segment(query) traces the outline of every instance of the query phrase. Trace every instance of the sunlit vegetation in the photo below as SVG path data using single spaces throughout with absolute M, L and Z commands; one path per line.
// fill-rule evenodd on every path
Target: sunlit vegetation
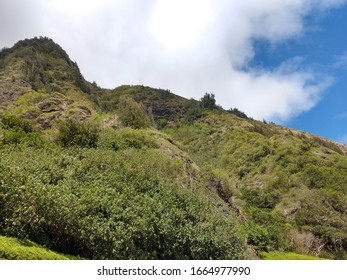
M 261 257 L 266 260 L 324 260 L 321 258 L 319 258 L 307 255 L 299 254 L 291 252 L 261 252 Z
M 346 199 L 347 191 L 347 158 L 307 137 L 297 137 L 292 134 L 282 131 L 273 125 L 269 125 L 250 120 L 247 125 L 239 120 L 235 121 L 233 115 L 216 115 L 211 113 L 190 125 L 185 125 L 165 130 L 175 139 L 181 141 L 185 149 L 198 165 L 208 164 L 216 170 L 221 170 L 229 182 L 225 197 L 233 206 L 237 207 L 247 221 L 244 225 L 248 234 L 248 243 L 258 250 L 272 251 L 280 249 L 289 250 L 295 248 L 298 252 L 303 251 L 310 253 L 320 253 L 331 258 L 345 258 L 347 241 Z M 308 240 L 302 242 L 298 236 L 307 234 L 312 234 Z
M 126 85 L 111 89 L 103 89 L 96 84 L 87 82 L 62 48 L 47 38 L 19 41 L 14 47 L 0 51 L 0 259 L 61 259 L 73 257 L 91 259 L 240 259 L 248 258 L 277 259 L 347 259 L 347 148 L 327 139 L 252 119 L 235 107 L 226 111 L 217 105 L 214 93 L 205 93 L 200 100 L 189 100 L 162 89 Z
M 11 260 L 62 260 L 77 259 L 70 256 L 60 254 L 47 249 L 47 248 L 38 245 L 31 241 L 23 239 L 19 239 L 0 236 L 0 259 Z
M 214 203 L 205 199 L 207 193 L 195 183 L 190 181 L 189 176 L 195 168 L 182 160 L 172 159 L 171 155 L 158 151 L 159 143 L 154 140 L 149 131 L 142 131 L 128 129 L 117 131 L 107 129 L 100 132 L 100 141 L 95 146 L 83 145 L 69 145 L 66 149 L 66 142 L 61 140 L 56 143 L 45 142 L 42 147 L 34 146 L 26 141 L 26 136 L 19 142 L 3 145 L 1 150 L 0 171 L 0 214 L 1 234 L 21 238 L 27 238 L 41 245 L 62 253 L 93 259 L 206 259 L 245 258 L 244 246 L 232 216 L 224 217 Z M 79 129 L 73 123 L 74 133 L 61 132 L 67 140 L 70 135 L 73 144 L 76 137 L 82 137 L 86 133 L 83 123 Z

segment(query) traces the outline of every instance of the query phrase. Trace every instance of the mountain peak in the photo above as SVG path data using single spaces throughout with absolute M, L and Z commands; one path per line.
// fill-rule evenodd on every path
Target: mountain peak
M 44 88 L 44 87 L 57 88 L 57 84 L 64 82 L 72 82 L 83 91 L 86 92 L 85 80 L 81 74 L 77 64 L 71 60 L 65 50 L 51 39 L 46 37 L 34 37 L 36 38 L 22 40 L 16 43 L 12 48 L 4 49 L 0 52 L 0 70 L 2 70 L 21 80 L 30 84 L 32 89 L 37 90 Z
M 72 63 L 68 55 L 62 47 L 58 44 L 54 42 L 51 38 L 45 37 L 36 37 L 29 39 L 25 39 L 17 42 L 12 48 L 8 49 L 6 49 L 3 51 L 5 55 L 10 53 L 17 52 L 21 50 L 26 49 L 33 52 L 34 53 L 48 54 L 57 58 L 62 58 L 65 60 L 70 64 Z
M 19 236 L 27 236 L 63 253 L 88 258 L 187 258 L 244 258 L 245 247 L 260 254 L 265 251 L 291 251 L 329 258 L 347 258 L 347 189 L 347 165 L 346 148 L 341 144 L 307 133 L 251 119 L 237 109 L 226 111 L 215 104 L 214 94 L 207 94 L 198 101 L 185 99 L 166 90 L 141 86 L 121 86 L 112 90 L 101 88 L 84 80 L 77 66 L 60 46 L 48 38 L 43 37 L 20 41 L 14 47 L 0 51 L 0 176 L 5 183 L 0 186 L 0 216 L 4 217 L 0 222 L 0 234 L 13 232 Z M 66 213 L 72 200 L 78 204 Z M 28 226 L 28 212 L 34 223 Z M 1 191 L 5 196 L 10 200 L 1 200 Z M 36 207 L 16 207 L 28 204 Z M 129 222 L 135 226 L 128 231 Z M 194 244 L 195 251 L 190 249 L 189 244 Z M 96 247 L 94 240 L 102 240 Z M 74 232 L 65 226 L 71 224 Z M 193 235 L 197 238 L 187 244 Z M 148 242 L 138 242 L 145 237 Z M 55 226 L 58 219 L 60 227 Z M 154 228 L 159 235 L 153 234 Z

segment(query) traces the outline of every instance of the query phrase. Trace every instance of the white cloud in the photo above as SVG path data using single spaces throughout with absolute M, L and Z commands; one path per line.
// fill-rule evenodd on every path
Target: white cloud
M 337 55 L 334 59 L 334 62 L 332 66 L 335 68 L 344 69 L 346 69 L 347 67 L 347 51 L 342 54 L 338 56 Z
M 214 92 L 218 102 L 225 108 L 238 107 L 249 115 L 258 118 L 274 119 L 284 121 L 313 107 L 331 82 L 329 78 L 318 74 L 292 61 L 285 62 L 275 70 L 249 69 L 248 64 L 255 55 L 253 39 L 264 39 L 273 44 L 295 37 L 305 36 L 304 16 L 313 11 L 328 9 L 344 4 L 346 0 L 283 0 L 279 1 L 267 0 L 258 1 L 250 0 L 145 0 L 102 0 L 98 1 L 86 0 L 38 0 L 24 1 L 16 0 L 8 1 L 0 0 L 0 26 L 9 27 L 0 29 L 1 43 L 7 46 L 22 38 L 42 35 L 49 36 L 67 50 L 73 60 L 77 61 L 86 78 L 106 87 L 113 87 L 123 84 L 141 84 L 168 89 L 178 94 L 188 97 L 199 98 L 206 92 Z M 22 17 L 29 23 L 22 25 Z
M 258 119 L 264 118 L 269 120 L 286 121 L 291 117 L 295 116 L 302 112 L 310 109 L 319 101 L 320 97 L 319 93 L 324 91 L 331 83 L 331 79 L 325 78 L 318 84 L 314 81 L 318 78 L 312 74 L 303 72 L 285 74 L 278 70 L 271 72 L 252 73 L 242 72 L 235 72 L 235 79 L 233 79 L 231 86 L 233 90 L 231 95 L 225 97 L 230 98 L 229 102 L 234 104 L 240 109 L 245 111 L 252 116 Z

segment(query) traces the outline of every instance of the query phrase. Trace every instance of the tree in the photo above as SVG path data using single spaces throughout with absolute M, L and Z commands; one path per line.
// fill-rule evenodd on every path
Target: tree
M 199 102 L 193 99 L 191 99 L 187 102 L 186 107 L 186 114 L 185 118 L 187 122 L 191 123 L 203 116 L 203 110 L 201 102 Z
M 248 119 L 248 117 L 245 113 L 241 111 L 237 108 L 231 108 L 230 110 L 226 110 L 229 112 L 230 112 L 230 113 L 242 118 Z
M 73 146 L 77 145 L 82 147 L 86 147 L 93 148 L 97 147 L 97 143 L 99 138 L 99 129 L 95 124 L 86 122 L 82 123 L 71 119 L 67 120 L 59 124 L 59 135 L 57 140 L 61 145 L 66 147 L 69 146 Z
M 211 93 L 207 93 L 206 91 L 205 95 L 199 100 L 202 102 L 202 107 L 205 109 L 213 109 L 217 108 L 215 97 L 215 95 Z
M 122 96 L 119 101 L 118 108 L 118 114 L 119 118 L 123 125 L 129 127 L 137 129 L 142 128 L 146 128 L 154 126 L 153 115 L 150 110 L 150 117 L 144 107 L 144 106 L 138 103 L 132 98 L 128 96 Z

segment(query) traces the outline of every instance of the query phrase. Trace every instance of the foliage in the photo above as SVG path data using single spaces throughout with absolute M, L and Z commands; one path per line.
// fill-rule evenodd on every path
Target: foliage
M 35 146 L 41 146 L 43 143 L 42 136 L 38 133 L 34 132 L 26 133 L 23 129 L 16 127 L 15 128 L 4 130 L 3 133 L 2 139 L 0 139 L 0 148 L 2 145 L 26 143 L 26 145 Z
M 2 179 L 0 185 L 0 222 L 1 234 L 29 239 L 39 244 L 65 254 L 76 255 L 92 259 L 223 259 L 244 258 L 244 248 L 233 219 L 224 217 L 214 205 L 206 199 L 204 189 L 191 185 L 186 173 L 188 168 L 183 161 L 174 160 L 153 148 L 141 149 L 128 148 L 113 149 L 111 144 L 95 149 L 86 149 L 75 146 L 68 149 L 47 143 L 44 149 L 21 146 L 15 149 L 11 147 L 3 151 L 0 163 L 0 175 Z M 132 134 L 130 129 L 122 133 Z M 16 166 L 11 165 L 16 160 Z
M 299 254 L 292 252 L 285 252 L 275 251 L 273 252 L 260 252 L 262 259 L 269 260 L 325 260 L 322 258 L 320 258 L 307 255 Z
M 266 190 L 266 191 L 256 188 L 251 188 L 253 189 L 246 189 L 242 190 L 242 199 L 254 206 L 260 208 L 273 209 L 279 201 L 280 199 L 280 193 L 278 192 L 271 192 L 270 190 Z
M 64 260 L 75 259 L 68 256 L 64 255 L 54 252 L 36 244 L 28 240 L 19 240 L 19 239 L 0 236 L 0 259 L 15 260 Z
M 203 107 L 201 102 L 198 102 L 192 99 L 186 104 L 186 109 L 185 120 L 189 123 L 191 123 L 200 118 L 203 116 Z
M 0 148 L 5 145 L 25 143 L 26 145 L 35 146 L 40 146 L 43 144 L 43 140 L 40 134 L 34 131 L 34 127 L 31 122 L 20 117 L 13 115 L 5 115 L 7 114 L 1 116 L 0 121 L 0 127 L 3 126 L 2 137 L 0 134 Z
M 200 100 L 203 108 L 206 109 L 213 109 L 217 108 L 215 97 L 215 95 L 211 93 L 205 93 L 205 94 Z
M 3 128 L 7 129 L 14 128 L 20 128 L 23 132 L 27 133 L 35 131 L 34 130 L 33 124 L 30 121 L 23 118 L 19 117 L 15 115 L 4 114 L 0 116 L 0 120 L 2 124 Z
M 146 128 L 151 127 L 154 125 L 153 121 L 149 116 L 145 108 L 136 102 L 130 97 L 124 96 L 122 96 L 119 101 L 118 108 L 118 115 L 122 123 L 125 127 L 129 127 L 137 129 L 142 128 Z
M 51 64 L 54 63 L 65 68 L 65 72 L 62 77 L 64 77 L 84 92 L 88 93 L 90 91 L 86 82 L 80 72 L 76 63 L 72 62 L 66 52 L 57 44 L 47 37 L 36 37 L 32 39 L 27 39 L 20 41 L 12 48 L 1 52 L 0 59 L 0 67 L 6 68 L 11 64 L 21 59 L 23 60 L 22 71 L 26 79 L 34 90 L 48 89 L 54 81 L 54 76 L 51 75 Z
M 243 112 L 241 111 L 237 108 L 232 108 L 226 111 L 237 116 L 241 118 L 248 119 L 249 119 L 247 115 Z
M 0 51 L 0 98 L 2 114 L 0 128 L 0 234 L 25 238 L 65 253 L 80 254 L 88 258 L 178 258 L 182 259 L 205 258 L 244 258 L 244 247 L 251 246 L 257 251 L 292 251 L 338 259 L 347 259 L 347 188 L 347 147 L 327 139 L 275 125 L 250 119 L 238 109 L 222 110 L 216 103 L 214 94 L 207 93 L 199 101 L 183 99 L 167 90 L 125 85 L 111 90 L 102 89 L 95 83 L 86 83 L 76 63 L 72 62 L 64 50 L 47 37 L 18 42 L 14 47 Z M 155 125 L 170 137 L 155 130 Z M 239 240 L 247 240 L 246 246 Z M 124 125 L 121 129 L 118 120 Z
M 218 114 L 211 112 L 193 123 L 178 126 L 164 131 L 169 134 L 177 141 L 181 141 L 184 148 L 199 166 L 209 165 L 228 176 L 223 181 L 227 183 L 225 188 L 232 190 L 228 201 L 239 201 L 233 207 L 246 219 L 251 222 L 245 229 L 248 234 L 248 241 L 258 250 L 272 250 L 276 249 L 287 250 L 291 241 L 290 236 L 283 231 L 289 223 L 293 228 L 310 232 L 316 240 L 312 242 L 322 245 L 305 248 L 306 250 L 316 254 L 327 252 L 331 253 L 335 258 L 343 258 L 347 248 L 346 227 L 347 229 L 345 200 L 347 193 L 347 158 L 333 150 L 329 150 L 326 144 L 322 146 L 312 138 L 297 136 L 270 124 L 266 124 L 252 120 L 235 119 L 234 115 Z
M 114 150 L 114 151 L 127 149 L 132 148 L 138 149 L 145 148 L 159 148 L 159 145 L 148 131 L 144 130 L 136 130 L 129 128 L 125 128 L 116 130 L 110 129 L 104 129 L 100 135 L 100 138 L 98 142 L 98 146 L 100 147 Z
M 77 145 L 81 147 L 96 147 L 98 141 L 99 135 L 99 131 L 98 127 L 94 124 L 85 122 L 86 123 L 81 123 L 71 119 L 60 122 L 59 127 L 59 131 L 58 142 L 65 147 Z
M 282 242 L 281 238 L 275 227 L 271 226 L 267 226 L 260 225 L 254 221 L 250 221 L 246 226 L 247 231 L 248 235 L 248 244 L 253 245 L 257 250 L 262 251 L 270 251 L 272 250 L 281 248 Z

